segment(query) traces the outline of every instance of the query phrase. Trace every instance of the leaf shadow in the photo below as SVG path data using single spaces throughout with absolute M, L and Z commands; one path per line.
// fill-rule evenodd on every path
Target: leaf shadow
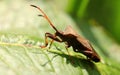
M 59 55 L 56 55 L 52 57 L 53 58 L 49 60 L 40 66 L 46 66 L 49 62 L 53 61 L 54 58 L 58 56 Z
M 62 58 L 66 58 L 66 63 L 69 64 L 69 62 L 72 66 L 76 67 L 80 67 L 81 69 L 85 69 L 88 73 L 90 75 L 101 75 L 97 67 L 94 62 L 91 61 L 83 58 L 83 57 L 80 58 L 73 56 L 68 55 L 63 53 L 63 54 L 57 52 L 49 51 L 50 52 L 58 55 L 62 57 Z M 56 57 L 57 56 L 53 57 L 51 61 Z

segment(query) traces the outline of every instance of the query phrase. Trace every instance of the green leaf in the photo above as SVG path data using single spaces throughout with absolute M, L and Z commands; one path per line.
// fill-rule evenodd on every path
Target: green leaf
M 31 2 L 23 1 L 19 1 L 15 0 L 10 2 L 6 0 L 3 1 L 1 1 L 0 6 L 3 9 L 0 9 L 0 17 L 1 15 L 0 23 L 0 73 L 3 75 L 49 75 L 99 75 L 116 75 L 120 74 L 119 69 L 120 71 L 119 62 L 119 52 L 112 52 L 111 45 L 114 49 L 120 48 L 118 47 L 116 43 L 113 47 L 112 44 L 115 43 L 115 42 L 105 34 L 101 27 L 92 26 L 87 28 L 84 23 L 84 25 L 80 31 L 79 29 L 71 18 L 64 13 L 55 10 L 53 6 L 49 3 L 40 1 L 41 2 L 35 2 L 29 1 Z M 60 43 L 54 42 L 51 48 L 51 49 L 46 48 L 42 49 L 38 46 L 43 45 L 44 41 L 44 36 L 45 32 L 55 33 L 54 32 L 54 31 L 49 25 L 46 20 L 45 21 L 42 17 L 38 17 L 39 12 L 35 9 L 29 6 L 30 4 L 34 4 L 39 6 L 43 9 L 53 22 L 57 28 L 61 30 L 65 29 L 66 25 L 72 25 L 72 26 L 77 32 L 83 36 L 88 38 L 92 43 L 95 49 L 98 53 L 100 56 L 102 60 L 102 62 L 97 63 L 90 61 L 87 60 L 85 56 L 80 53 L 76 53 L 71 49 L 73 48 L 69 48 L 70 56 L 67 52 L 65 48 L 65 44 L 64 43 Z M 97 40 L 97 43 L 93 42 L 92 35 L 88 36 L 87 37 L 87 33 L 89 34 L 93 34 L 95 36 L 95 40 Z M 86 33 L 85 29 L 89 29 L 90 31 Z M 105 55 L 104 52 L 108 54 L 109 54 L 109 56 Z M 110 49 L 111 51 L 106 51 Z M 118 58 L 118 59 L 114 59 L 114 58 Z M 99 50 L 102 49 L 104 50 Z

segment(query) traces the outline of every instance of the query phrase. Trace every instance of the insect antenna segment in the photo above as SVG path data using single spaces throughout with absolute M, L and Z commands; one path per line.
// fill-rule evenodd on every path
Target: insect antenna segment
M 30 6 L 37 8 L 43 15 L 37 15 L 40 16 L 44 17 L 55 30 L 57 33 L 58 31 L 54 25 L 52 23 L 48 17 L 43 11 L 42 9 L 37 6 L 33 5 Z

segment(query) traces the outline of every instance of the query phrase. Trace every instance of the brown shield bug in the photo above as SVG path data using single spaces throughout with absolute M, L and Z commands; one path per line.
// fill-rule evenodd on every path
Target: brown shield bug
M 73 50 L 76 52 L 82 53 L 83 54 L 89 59 L 94 61 L 95 62 L 100 62 L 100 57 L 99 56 L 95 51 L 89 42 L 89 41 L 84 38 L 83 38 L 78 34 L 75 32 L 71 26 L 66 26 L 68 27 L 64 30 L 66 31 L 62 31 L 58 30 L 57 29 L 53 24 L 48 17 L 42 10 L 42 9 L 34 5 L 30 5 L 33 7 L 37 8 L 43 15 L 38 15 L 44 17 L 49 23 L 56 32 L 54 33 L 56 34 L 46 33 L 45 34 L 45 46 L 39 46 L 42 48 L 46 47 L 48 44 L 47 37 L 48 39 L 48 37 L 52 39 L 51 44 L 50 42 L 50 47 L 54 40 L 55 41 L 60 42 L 64 42 L 66 45 L 66 49 L 72 46 Z

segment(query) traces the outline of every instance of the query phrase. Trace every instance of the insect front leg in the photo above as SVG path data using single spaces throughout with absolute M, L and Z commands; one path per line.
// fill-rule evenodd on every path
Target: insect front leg
M 53 38 L 50 43 L 49 50 L 51 47 L 51 46 L 54 41 Z
M 52 39 L 52 40 L 50 44 L 51 47 L 51 44 L 52 44 L 54 40 L 58 42 L 62 42 L 62 40 L 60 40 L 60 39 L 56 37 L 57 36 L 50 33 L 45 33 L 45 44 L 46 45 L 42 46 L 39 47 L 43 48 L 47 47 L 48 43 L 48 38 L 47 40 L 48 37 Z M 50 48 L 50 47 L 49 46 L 49 48 Z

